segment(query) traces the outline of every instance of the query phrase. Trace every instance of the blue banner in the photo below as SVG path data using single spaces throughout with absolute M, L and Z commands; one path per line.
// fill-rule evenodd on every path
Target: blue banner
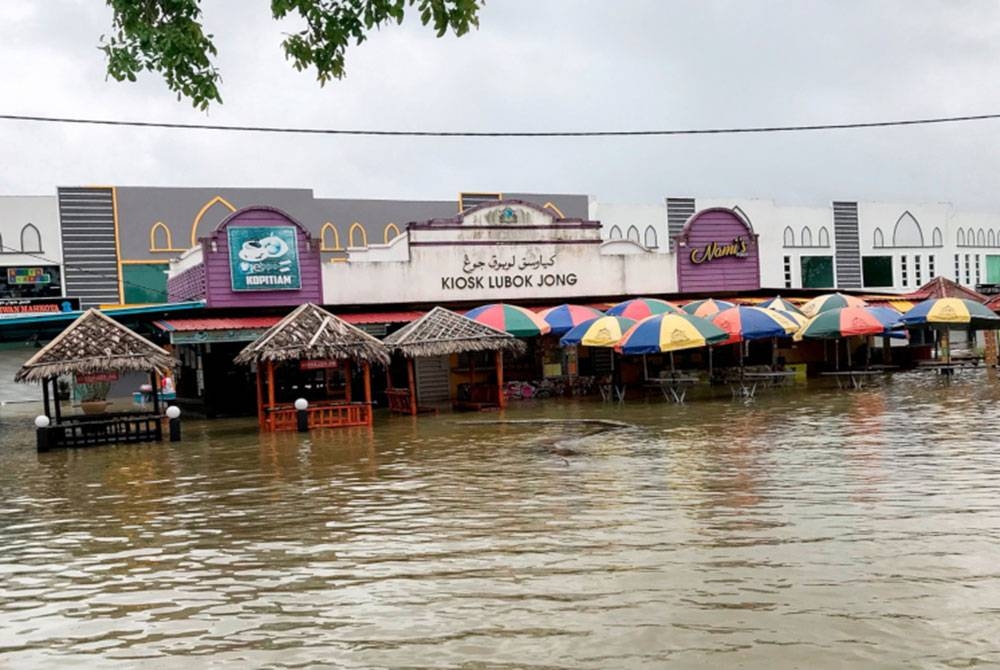
M 236 291 L 297 290 L 301 287 L 296 228 L 290 226 L 270 226 L 266 227 L 232 227 L 228 228 L 229 255 L 232 289 Z

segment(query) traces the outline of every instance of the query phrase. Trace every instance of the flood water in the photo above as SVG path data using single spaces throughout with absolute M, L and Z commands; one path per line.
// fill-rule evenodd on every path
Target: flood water
M 526 401 L 503 413 L 378 419 L 375 428 L 259 437 L 253 421 L 186 422 L 184 442 L 35 454 L 29 409 L 0 414 L 0 666 L 16 668 L 332 667 L 355 668 L 967 667 L 1000 663 L 1000 381 L 981 369 L 959 373 L 950 384 L 932 372 L 897 374 L 885 387 L 851 392 L 811 388 L 762 394 L 752 401 L 722 399 L 677 405 L 635 397 L 618 406 L 590 399 Z M 623 424 L 491 422 L 539 419 L 602 419 Z

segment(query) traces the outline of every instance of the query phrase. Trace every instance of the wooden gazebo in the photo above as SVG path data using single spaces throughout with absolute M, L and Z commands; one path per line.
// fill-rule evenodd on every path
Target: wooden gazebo
M 314 304 L 307 303 L 300 306 L 242 350 L 234 361 L 239 364 L 257 363 L 257 397 L 259 424 L 264 431 L 296 430 L 297 426 L 296 411 L 292 402 L 299 396 L 311 401 L 308 408 L 308 427 L 312 428 L 372 425 L 371 363 L 388 364 L 389 353 L 381 341 Z M 353 402 L 351 392 L 351 364 L 359 362 L 362 367 L 364 383 L 364 402 Z M 298 381 L 280 389 L 276 379 L 276 368 L 290 376 L 298 376 Z M 334 388 L 329 381 L 335 378 L 345 383 Z M 303 380 L 303 374 L 319 375 L 311 380 Z M 296 396 L 279 398 L 280 394 Z
M 416 390 L 414 359 L 418 357 L 439 356 L 463 353 L 489 351 L 495 352 L 495 387 L 483 388 L 486 393 L 461 400 L 455 405 L 461 407 L 464 402 L 470 409 L 485 406 L 503 407 L 505 403 L 503 388 L 503 352 L 508 351 L 522 353 L 526 344 L 507 333 L 490 327 L 449 310 L 438 306 L 419 319 L 410 323 L 382 340 L 391 352 L 400 354 L 407 359 L 407 389 L 388 388 L 390 409 L 398 413 L 417 414 L 419 410 Z
M 78 318 L 23 365 L 14 377 L 16 382 L 42 382 L 44 413 L 50 419 L 45 444 L 50 448 L 126 442 L 162 441 L 162 427 L 159 397 L 159 376 L 173 368 L 176 362 L 170 353 L 99 311 L 92 308 Z M 57 380 L 60 376 L 73 375 L 75 380 L 116 377 L 119 373 L 144 372 L 149 374 L 152 388 L 152 411 L 106 412 L 63 415 L 59 401 Z

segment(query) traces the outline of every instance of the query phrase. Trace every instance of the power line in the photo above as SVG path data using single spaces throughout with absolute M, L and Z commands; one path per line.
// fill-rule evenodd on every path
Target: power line
M 377 130 L 263 126 L 211 124 L 189 124 L 179 123 L 0 114 L 0 120 L 47 123 L 125 127 L 265 133 L 356 136 L 498 138 L 625 137 L 742 134 L 750 134 L 861 129 L 971 122 L 1000 119 L 1000 113 L 989 114 L 864 122 L 777 126 L 729 127 L 692 129 L 582 131 L 433 131 Z

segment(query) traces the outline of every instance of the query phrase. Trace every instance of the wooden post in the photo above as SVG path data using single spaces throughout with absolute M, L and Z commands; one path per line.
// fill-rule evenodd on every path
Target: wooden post
M 50 411 L 49 394 L 49 386 L 50 378 L 45 378 L 42 385 L 43 395 L 44 415 L 47 417 L 51 417 Z M 56 397 L 56 402 L 58 402 L 58 388 L 55 389 Z
M 273 408 L 275 404 L 274 368 L 274 362 L 268 359 L 267 364 L 268 408 Z M 268 430 L 272 431 L 274 430 L 273 419 L 273 413 L 270 412 L 265 414 L 267 418 L 266 423 Z
M 407 359 L 408 388 L 409 392 L 410 412 L 411 415 L 417 415 L 417 403 L 415 381 L 415 367 L 414 360 L 412 357 Z
M 891 345 L 891 338 L 888 336 L 884 336 L 882 339 L 882 343 L 883 353 L 882 360 L 884 364 L 891 364 L 892 360 Z
M 373 421 L 372 413 L 371 376 L 370 364 L 366 361 L 362 363 L 362 368 L 364 379 L 364 399 L 368 409 L 368 419 L 367 424 L 371 425 Z
M 352 368 L 350 358 L 345 361 L 345 401 L 350 403 L 352 399 Z
M 158 373 L 154 369 L 150 374 L 153 398 L 153 410 L 154 414 L 159 415 L 160 411 L 159 398 L 159 384 Z
M 58 389 L 57 378 L 53 376 L 52 380 L 53 388 L 55 392 L 54 413 L 56 422 L 57 424 L 61 423 L 61 405 L 58 399 Z
M 263 406 L 263 383 L 262 376 L 261 361 L 258 361 L 256 367 L 256 392 L 258 415 L 258 423 L 260 431 L 264 429 L 264 418 L 265 416 Z
M 951 359 L 950 336 L 950 330 L 946 328 L 940 331 L 940 350 L 944 357 L 944 362 L 950 365 Z
M 503 372 L 503 352 L 500 350 L 495 351 L 496 373 L 498 400 L 498 404 L 501 409 L 506 408 L 506 399 L 504 391 Z

